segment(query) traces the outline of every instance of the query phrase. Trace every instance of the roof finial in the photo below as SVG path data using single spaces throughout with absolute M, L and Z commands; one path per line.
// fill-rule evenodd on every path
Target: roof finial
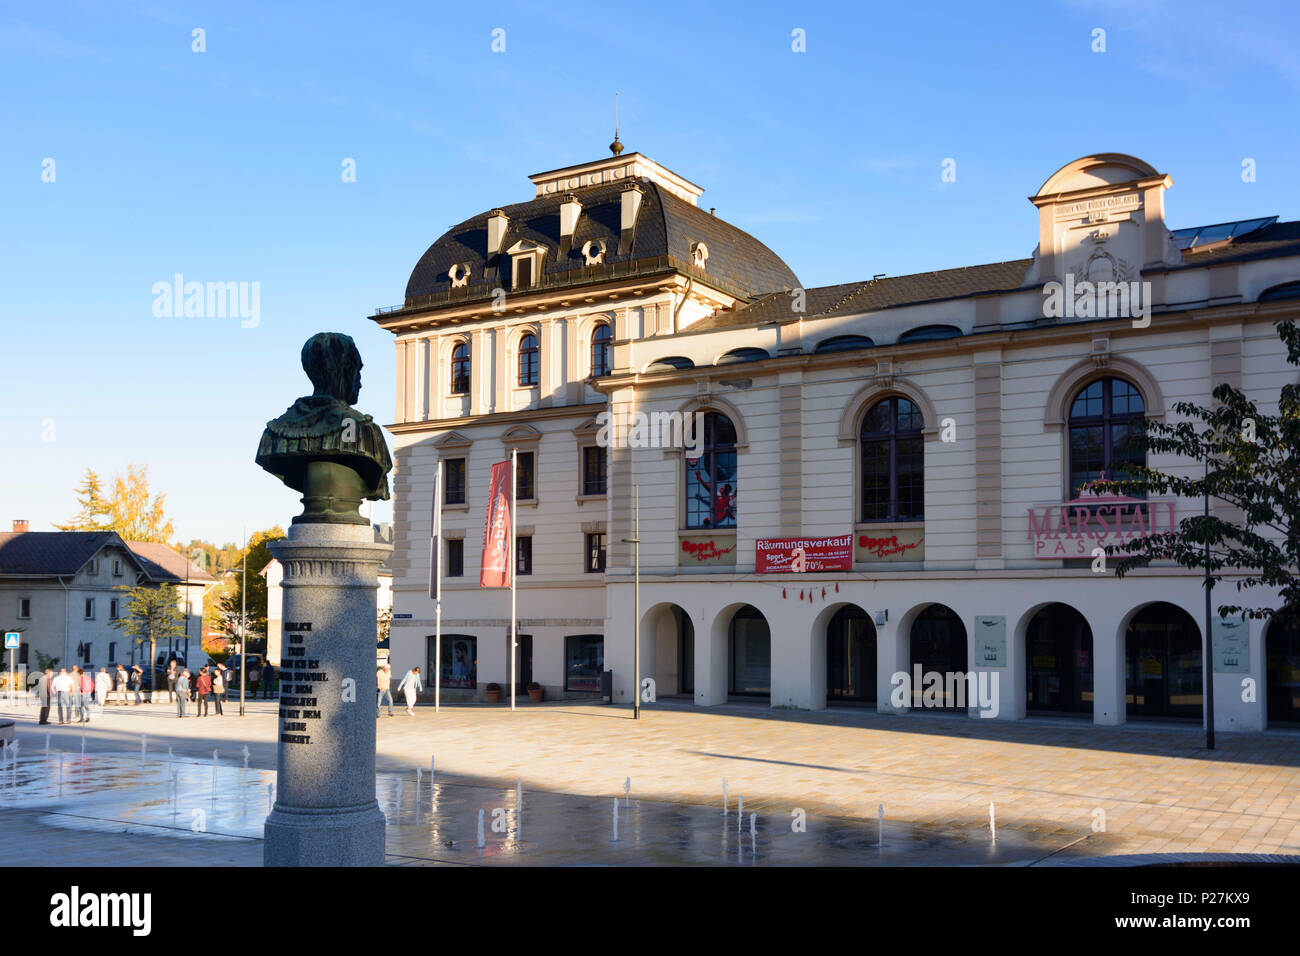
M 614 140 L 609 147 L 614 156 L 618 156 L 623 150 L 623 144 L 619 141 L 618 134 L 618 98 L 619 94 L 616 91 L 615 118 L 615 135 Z

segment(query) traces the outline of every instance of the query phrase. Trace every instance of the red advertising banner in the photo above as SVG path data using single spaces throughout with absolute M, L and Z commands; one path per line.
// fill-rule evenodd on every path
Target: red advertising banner
M 813 538 L 757 539 L 756 544 L 756 573 L 792 573 L 838 571 L 852 571 L 853 553 L 853 535 L 847 534 L 842 536 Z
M 487 514 L 484 531 L 480 579 L 480 587 L 509 587 L 511 583 L 511 562 L 510 547 L 512 535 L 512 486 L 511 461 L 506 461 L 492 464 Z

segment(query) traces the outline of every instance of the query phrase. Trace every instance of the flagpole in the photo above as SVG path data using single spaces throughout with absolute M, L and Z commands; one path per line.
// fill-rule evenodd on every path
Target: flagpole
M 438 464 L 434 506 L 434 531 L 431 541 L 431 550 L 437 553 L 431 555 L 431 561 L 435 570 L 435 661 L 434 672 L 431 676 L 435 686 L 435 713 L 440 713 L 441 655 L 441 587 L 442 565 L 441 520 L 441 506 L 443 493 L 444 463 L 440 458 Z
M 511 685 L 511 711 L 515 711 L 516 685 L 516 603 L 517 555 L 516 508 L 517 482 L 517 449 L 512 449 L 511 484 L 511 502 L 510 517 L 511 535 L 509 561 L 511 576 L 511 618 L 509 642 Z

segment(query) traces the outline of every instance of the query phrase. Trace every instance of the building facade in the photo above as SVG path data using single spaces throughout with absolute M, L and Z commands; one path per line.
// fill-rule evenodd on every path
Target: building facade
M 127 614 L 128 595 L 121 589 L 144 585 L 173 585 L 177 587 L 180 615 L 186 626 L 192 652 L 200 654 L 203 601 L 206 591 L 217 582 L 209 575 L 164 544 L 125 541 L 113 532 L 27 532 L 25 522 L 14 522 L 14 532 L 0 534 L 0 617 L 6 630 L 22 634 L 16 669 L 36 672 L 39 654 L 57 659 L 60 667 L 80 666 L 97 669 L 106 666 L 144 664 L 150 652 L 133 648 L 130 636 L 112 623 Z M 187 653 L 182 639 L 173 649 L 180 655 Z M 172 649 L 160 644 L 160 655 Z
M 696 206 L 701 189 L 639 154 L 533 175 L 534 199 L 471 218 L 435 242 L 415 266 L 403 305 L 371 317 L 397 337 L 393 662 L 440 671 L 444 691 L 479 697 L 486 682 L 509 680 L 509 593 L 476 587 L 490 464 L 519 451 L 518 673 L 556 695 L 594 694 L 601 669 L 612 669 L 615 700 L 633 699 L 634 560 L 639 557 L 641 670 L 658 696 L 683 695 L 706 707 L 737 696 L 804 710 L 849 703 L 894 713 L 941 706 L 1008 720 L 1043 711 L 1116 724 L 1133 717 L 1202 719 L 1204 698 L 1203 588 L 1196 573 L 1160 565 L 1119 578 L 1096 562 L 1093 547 L 1175 525 L 1201 502 L 1096 498 L 1087 484 L 1134 463 L 1126 437 L 1139 419 L 1177 421 L 1176 402 L 1210 403 L 1214 386 L 1229 381 L 1274 413 L 1281 387 L 1297 382 L 1273 325 L 1300 312 L 1300 224 L 1261 219 L 1171 231 L 1163 203 L 1173 179 L 1133 156 L 1099 153 L 1062 166 L 1029 200 L 1038 211 L 1037 247 L 1028 259 L 806 289 L 770 249 Z M 1300 643 L 1295 632 L 1260 620 L 1215 624 L 1215 727 L 1241 731 L 1300 720 Z M 427 595 L 432 476 L 443 461 L 443 660 L 432 661 L 433 603 Z M 1170 472 L 1195 464 L 1152 453 L 1146 463 Z M 936 688 L 927 674 L 975 676 Z

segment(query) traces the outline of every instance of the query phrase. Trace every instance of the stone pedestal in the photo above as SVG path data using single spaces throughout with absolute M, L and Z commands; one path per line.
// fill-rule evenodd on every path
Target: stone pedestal
M 270 550 L 283 567 L 283 615 L 280 681 L 278 776 L 276 800 L 264 828 L 264 863 L 268 866 L 333 866 L 382 865 L 387 824 L 375 798 L 375 702 L 377 569 L 393 548 L 374 542 L 370 526 L 303 522 L 291 526 L 287 539 L 271 543 Z

